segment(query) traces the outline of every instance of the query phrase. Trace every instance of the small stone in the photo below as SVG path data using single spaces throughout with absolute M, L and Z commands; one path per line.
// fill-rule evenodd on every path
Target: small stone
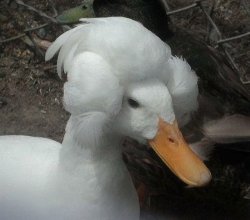
M 42 114 L 46 114 L 46 111 L 45 110 L 41 110 L 41 111 Z
M 44 39 L 46 37 L 47 33 L 48 32 L 44 29 L 46 28 L 42 28 L 37 31 L 37 36 L 41 38 L 42 39 Z
M 7 100 L 5 98 L 1 97 L 0 98 L 0 108 L 6 105 L 7 105 Z
M 55 98 L 55 103 L 59 105 L 60 103 L 59 99 L 57 98 Z

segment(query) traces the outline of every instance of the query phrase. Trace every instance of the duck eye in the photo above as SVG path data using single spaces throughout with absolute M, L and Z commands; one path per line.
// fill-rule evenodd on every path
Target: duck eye
M 133 108 L 138 108 L 140 105 L 138 102 L 133 99 L 129 98 L 128 99 L 128 104 Z

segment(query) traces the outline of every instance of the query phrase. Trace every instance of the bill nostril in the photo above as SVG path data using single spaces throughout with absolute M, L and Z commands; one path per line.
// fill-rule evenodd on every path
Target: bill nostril
M 174 139 L 172 138 L 168 138 L 169 142 L 174 143 L 175 143 Z

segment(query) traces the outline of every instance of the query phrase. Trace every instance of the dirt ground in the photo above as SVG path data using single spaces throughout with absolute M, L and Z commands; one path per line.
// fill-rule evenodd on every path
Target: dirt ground
M 0 135 L 19 134 L 46 137 L 62 141 L 65 125 L 69 116 L 62 106 L 63 82 L 57 75 L 53 63 L 45 63 L 43 56 L 45 51 L 41 48 L 37 48 L 29 44 L 27 38 L 20 38 L 16 40 L 0 44 Z M 217 182 L 211 188 L 192 192 L 195 190 L 183 191 L 183 185 L 177 183 L 178 187 L 173 189 L 175 193 L 167 195 L 169 199 L 163 196 L 152 197 L 150 205 L 156 204 L 161 213 L 168 212 L 169 219 L 180 219 L 175 217 L 178 212 L 181 219 L 237 219 L 249 219 L 249 200 L 243 198 L 243 189 L 249 187 L 250 181 L 249 176 L 250 170 L 249 157 L 239 152 L 235 153 L 236 158 L 232 159 L 230 152 L 227 156 L 222 149 L 215 152 L 214 159 L 210 164 Z M 38 26 L 47 22 L 47 20 L 23 7 L 18 6 L 14 1 L 2 1 L 0 5 L 0 41 L 21 34 L 25 29 Z M 249 10 L 244 10 L 250 3 L 244 0 L 240 1 L 216 1 L 214 16 L 226 37 L 249 31 Z M 194 10 L 172 18 L 178 28 L 188 29 L 205 39 L 208 26 L 198 11 Z M 244 72 L 249 73 L 250 69 L 250 60 L 249 37 L 228 44 L 229 52 L 234 56 L 237 63 Z M 62 28 L 56 25 L 50 25 L 31 33 L 36 38 L 50 42 L 54 40 L 56 36 L 63 32 Z M 43 0 L 41 1 L 24 1 L 28 4 L 52 16 L 51 1 Z M 82 1 L 60 1 L 53 1 L 58 11 L 75 6 Z M 183 6 L 189 1 L 169 1 L 172 8 Z M 192 215 L 193 206 L 197 207 L 193 209 L 196 214 Z M 176 193 L 181 186 L 181 192 Z M 225 173 L 222 177 L 220 172 Z M 166 206 L 171 207 L 166 210 Z
M 22 39 L 18 39 L 9 43 L 1 45 L 0 64 L 0 134 L 17 134 L 38 136 L 49 137 L 61 141 L 64 133 L 65 123 L 68 117 L 62 106 L 62 90 L 63 82 L 57 76 L 53 67 L 50 70 L 51 64 L 44 63 L 44 58 L 36 54 L 34 48 L 28 46 Z M 8 9 L 5 13 L 7 20 L 2 22 L 1 27 L 1 37 L 7 37 L 18 35 L 23 29 L 32 27 L 44 22 L 41 18 L 36 16 L 32 13 L 19 7 L 13 3 L 9 6 L 5 4 L 1 3 L 2 9 Z M 52 36 L 46 33 L 46 34 L 52 41 Z M 45 2 L 41 2 L 41 5 L 46 5 Z M 47 32 L 49 30 L 42 30 Z
M 49 137 L 61 141 L 64 131 L 65 123 L 67 119 L 67 113 L 63 110 L 61 101 L 62 91 L 62 82 L 55 78 L 43 77 L 38 77 L 31 71 L 30 67 L 34 68 L 34 64 L 27 64 L 26 68 L 23 60 L 20 68 L 20 62 L 18 59 L 10 58 L 4 59 L 3 57 L 1 64 L 1 74 L 5 74 L 8 76 L 1 79 L 0 89 L 1 91 L 1 99 L 2 103 L 1 105 L 0 128 L 1 134 L 17 134 L 38 136 Z M 39 71 L 39 69 L 44 67 L 40 65 L 35 67 L 35 72 Z

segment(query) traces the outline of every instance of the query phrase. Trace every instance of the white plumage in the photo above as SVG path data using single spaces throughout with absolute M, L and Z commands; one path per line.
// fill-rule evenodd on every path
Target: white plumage
M 63 69 L 67 74 L 67 81 L 64 86 L 64 108 L 71 113 L 66 129 L 65 137 L 62 144 L 46 139 L 21 136 L 6 136 L 0 137 L 0 195 L 0 219 L 46 219 L 57 220 L 68 219 L 75 220 L 79 219 L 90 220 L 139 220 L 139 206 L 137 196 L 130 177 L 121 157 L 121 149 L 120 144 L 124 136 L 131 136 L 143 142 L 153 139 L 157 133 L 159 117 L 171 125 L 176 118 L 181 125 L 187 124 L 191 112 L 197 108 L 197 77 L 188 64 L 182 59 L 171 56 L 170 48 L 156 36 L 145 28 L 139 23 L 129 19 L 120 17 L 106 18 L 82 19 L 83 23 L 61 35 L 51 46 L 46 53 L 46 60 L 50 59 L 59 51 L 57 66 L 59 77 Z M 130 98 L 140 106 L 134 107 L 128 102 Z M 202 182 L 210 178 L 202 176 Z

